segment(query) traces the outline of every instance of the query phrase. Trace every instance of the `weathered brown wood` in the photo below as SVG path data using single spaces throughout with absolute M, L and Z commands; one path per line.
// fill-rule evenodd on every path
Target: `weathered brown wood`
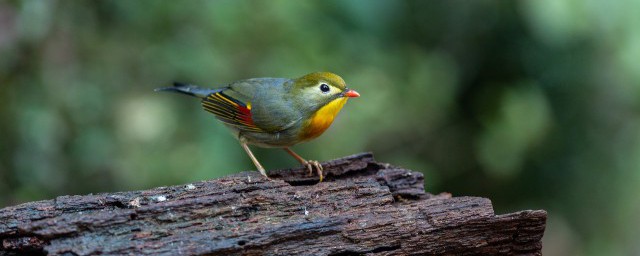
M 545 226 L 546 212 L 541 210 L 530 210 L 495 216 L 490 200 L 476 197 L 452 197 L 448 194 L 432 195 L 424 192 L 422 174 L 374 161 L 372 154 L 364 153 L 324 163 L 327 182 L 317 183 L 317 179 L 301 169 L 271 171 L 269 180 L 254 172 L 244 172 L 213 180 L 178 186 L 154 188 L 149 190 L 78 196 L 66 196 L 0 209 L 0 255 L 22 254 L 26 253 L 60 255 L 117 254 L 144 255 L 376 255 L 437 254 L 460 255 L 490 254 L 515 255 L 540 255 L 541 241 Z

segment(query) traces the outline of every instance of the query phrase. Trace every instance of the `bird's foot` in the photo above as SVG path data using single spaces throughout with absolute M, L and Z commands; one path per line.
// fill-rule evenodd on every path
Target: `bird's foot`
M 266 174 L 266 170 L 263 168 L 258 168 L 258 170 L 267 180 L 271 181 L 272 179 Z
M 321 164 L 317 161 L 313 160 L 308 160 L 304 162 L 303 165 L 305 165 L 309 171 L 309 175 L 311 175 L 312 174 L 314 169 L 316 169 L 316 171 L 319 177 L 319 181 L 322 182 L 323 178 L 323 168 Z

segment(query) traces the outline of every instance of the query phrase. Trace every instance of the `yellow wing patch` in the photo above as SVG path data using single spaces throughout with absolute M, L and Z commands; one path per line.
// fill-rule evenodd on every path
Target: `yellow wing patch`
M 253 122 L 251 114 L 251 103 L 244 103 L 222 92 L 217 92 L 209 95 L 201 101 L 205 110 L 214 114 L 216 118 L 223 122 L 234 126 L 241 130 L 255 132 L 262 132 L 263 130 L 256 126 Z

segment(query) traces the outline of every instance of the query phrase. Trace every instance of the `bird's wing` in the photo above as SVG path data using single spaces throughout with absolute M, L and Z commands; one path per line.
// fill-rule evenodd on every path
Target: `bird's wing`
M 202 102 L 204 109 L 216 115 L 218 119 L 243 131 L 269 133 L 274 133 L 281 132 L 293 126 L 301 120 L 298 111 L 292 111 L 292 103 L 285 97 L 287 94 L 284 90 L 285 83 L 290 80 L 282 78 L 253 78 L 232 83 L 205 97 Z
M 265 132 L 254 123 L 251 112 L 251 104 L 248 102 L 244 102 L 229 95 L 223 90 L 209 94 L 201 101 L 204 109 L 214 114 L 216 118 L 225 123 L 234 126 L 243 131 L 256 132 Z

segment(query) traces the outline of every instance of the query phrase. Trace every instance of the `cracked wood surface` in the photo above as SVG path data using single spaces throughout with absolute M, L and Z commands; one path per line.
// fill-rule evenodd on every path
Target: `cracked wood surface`
M 448 194 L 432 195 L 424 192 L 422 174 L 375 161 L 370 153 L 362 153 L 324 163 L 326 181 L 321 183 L 301 169 L 270 171 L 271 181 L 254 172 L 244 172 L 212 180 L 177 186 L 155 188 L 149 190 L 77 196 L 62 196 L 55 199 L 28 203 L 0 209 L 0 255 L 44 254 L 59 255 L 121 254 L 136 255 L 408 255 L 540 255 L 547 213 L 542 210 L 529 210 L 501 215 L 495 215 L 489 199 L 474 197 L 452 197 Z

